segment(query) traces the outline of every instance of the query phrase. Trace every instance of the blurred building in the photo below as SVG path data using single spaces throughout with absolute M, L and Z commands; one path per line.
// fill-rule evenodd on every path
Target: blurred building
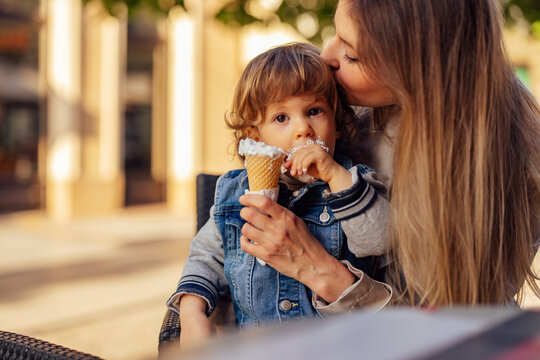
M 58 221 L 67 221 L 75 216 L 108 212 L 125 206 L 154 202 L 166 202 L 173 212 L 192 213 L 194 206 L 194 179 L 198 172 L 221 173 L 240 164 L 234 160 L 230 134 L 225 130 L 223 115 L 229 103 L 237 76 L 247 60 L 256 52 L 278 43 L 299 38 L 292 30 L 267 31 L 255 26 L 250 31 L 228 28 L 214 20 L 214 12 L 224 1 L 188 1 L 189 13 L 174 8 L 166 19 L 143 13 L 128 21 L 125 10 L 115 8 L 116 16 L 110 16 L 98 0 L 84 5 L 78 0 L 0 0 L 0 213 L 41 207 Z M 258 49 L 246 53 L 244 43 L 257 43 Z
M 245 63 L 255 55 L 273 45 L 301 38 L 287 26 L 230 28 L 214 20 L 215 13 L 226 0 L 186 1 L 189 12 L 174 8 L 166 19 L 144 12 L 129 20 L 124 9 L 116 9 L 114 18 L 96 1 L 83 5 L 80 0 L 0 0 L 0 213 L 41 207 L 58 221 L 67 221 L 76 216 L 108 212 L 134 204 L 166 202 L 172 211 L 187 214 L 194 211 L 195 175 L 200 172 L 219 173 L 242 165 L 233 157 L 232 138 L 225 128 L 223 116 L 230 102 L 237 78 Z M 521 31 L 510 31 L 509 49 L 523 78 L 535 94 L 540 94 L 540 43 Z
M 16 4 L 13 2 L 0 6 L 0 191 L 0 212 L 25 209 L 39 206 L 41 192 L 38 171 L 38 147 L 40 112 L 40 100 L 38 84 L 38 44 L 39 22 L 34 10 L 36 5 L 28 1 L 22 1 Z

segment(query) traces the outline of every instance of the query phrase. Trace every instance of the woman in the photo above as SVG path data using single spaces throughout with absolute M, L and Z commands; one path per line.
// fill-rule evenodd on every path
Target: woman
M 361 160 L 376 169 L 389 191 L 391 214 L 389 234 L 393 243 L 387 277 L 395 286 L 395 301 L 427 306 L 494 304 L 510 304 L 526 282 L 540 295 L 530 266 L 540 240 L 540 108 L 535 99 L 517 78 L 505 51 L 502 37 L 501 12 L 495 0 L 340 0 L 335 13 L 336 36 L 321 55 L 332 69 L 349 104 L 374 108 L 362 117 L 367 131 L 358 138 Z M 339 311 L 362 306 L 362 302 L 348 299 L 347 306 L 339 305 L 353 287 L 359 288 L 371 279 L 364 276 L 351 279 L 351 271 L 324 252 L 298 219 L 287 210 L 261 196 L 247 195 L 240 199 L 246 207 L 241 214 L 248 223 L 243 227 L 242 250 L 266 261 L 277 270 L 302 282 Z M 369 298 L 369 286 L 363 286 L 363 292 L 354 291 L 355 300 Z M 265 211 L 269 218 L 254 209 Z

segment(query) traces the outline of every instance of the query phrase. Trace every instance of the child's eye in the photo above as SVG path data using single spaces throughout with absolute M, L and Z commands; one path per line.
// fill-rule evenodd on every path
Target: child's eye
M 286 121 L 287 119 L 288 118 L 284 115 L 279 115 L 275 117 L 274 120 L 275 121 L 279 123 L 282 123 Z
M 313 108 L 309 110 L 308 113 L 309 116 L 316 116 L 322 113 L 324 111 L 320 108 Z
M 354 58 L 351 57 L 346 54 L 343 57 L 346 62 L 349 63 L 355 63 L 359 60 L 358 59 Z

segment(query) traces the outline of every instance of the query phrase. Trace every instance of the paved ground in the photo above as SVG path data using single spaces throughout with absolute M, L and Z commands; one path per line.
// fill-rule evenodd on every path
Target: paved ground
M 157 338 L 165 310 L 164 303 L 175 286 L 189 248 L 189 243 L 194 232 L 194 219 L 183 219 L 171 215 L 164 206 L 155 205 L 129 208 L 111 216 L 78 220 L 66 226 L 54 225 L 39 210 L 0 216 L 0 329 L 35 337 L 112 360 L 156 359 L 157 354 Z M 529 298 L 527 307 L 540 307 L 540 300 Z M 540 256 L 536 257 L 535 267 L 540 269 Z
M 112 360 L 131 359 L 154 359 L 157 355 L 157 339 L 165 309 L 164 304 L 176 284 L 189 248 L 189 242 L 194 232 L 194 220 L 175 217 L 160 205 L 130 208 L 111 216 L 80 220 L 65 226 L 53 225 L 40 211 L 24 212 L 0 217 L 0 329 L 35 337 Z

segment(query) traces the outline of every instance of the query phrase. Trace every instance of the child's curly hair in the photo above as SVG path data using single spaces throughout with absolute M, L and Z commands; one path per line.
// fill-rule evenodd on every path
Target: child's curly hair
M 329 67 L 320 57 L 320 50 L 311 44 L 305 43 L 289 43 L 271 49 L 257 56 L 249 62 L 241 75 L 236 88 L 231 108 L 225 115 L 225 121 L 228 127 L 234 131 L 237 152 L 239 141 L 247 137 L 247 128 L 259 125 L 263 118 L 268 104 L 281 101 L 288 97 L 306 94 L 312 94 L 325 98 L 335 114 L 336 129 L 341 136 L 335 147 L 346 153 L 351 146 L 351 140 L 356 136 L 358 123 L 354 113 L 348 106 L 343 106 L 338 95 L 338 91 Z

